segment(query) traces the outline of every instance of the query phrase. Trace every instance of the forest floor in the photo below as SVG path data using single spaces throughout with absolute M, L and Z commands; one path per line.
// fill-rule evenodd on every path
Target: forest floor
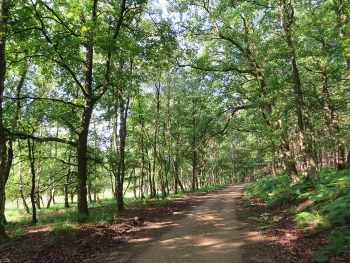
M 279 262 L 301 262 L 305 263 L 318 262 L 310 255 L 326 244 L 326 238 L 331 230 L 316 232 L 307 227 L 298 228 L 293 220 L 295 216 L 287 214 L 287 206 L 277 207 L 266 209 L 264 204 L 252 198 L 243 201 L 241 192 L 243 184 L 223 188 L 208 192 L 191 193 L 161 205 L 153 203 L 148 205 L 140 204 L 126 205 L 127 210 L 118 217 L 103 225 L 92 225 L 82 221 L 78 228 L 65 231 L 48 230 L 47 226 L 32 226 L 27 233 L 13 240 L 9 243 L 0 244 L 0 262 L 95 262 L 118 262 L 122 263 L 133 262 L 145 262 L 151 257 L 151 262 L 203 262 L 207 259 L 215 263 L 210 257 L 214 255 L 216 259 L 221 254 L 231 255 L 231 259 L 220 258 L 220 262 Z M 350 262 L 350 258 L 346 254 L 331 258 L 330 263 Z M 201 247 L 202 250 L 190 251 L 186 247 Z M 264 220 L 261 214 L 270 215 L 269 221 Z M 227 212 L 235 209 L 232 218 Z M 181 254 L 178 261 L 172 261 L 179 254 Z M 170 260 L 160 259 L 165 256 L 169 256 Z M 159 255 L 160 251 L 165 251 L 166 255 Z M 219 210 L 227 214 L 216 214 Z M 179 239 L 185 245 L 178 245 Z M 235 202 L 227 202 L 230 197 Z M 213 233 L 215 227 L 220 230 Z M 229 220 L 233 225 L 226 225 Z M 232 233 L 231 238 L 226 233 Z M 195 258 L 199 255 L 201 260 Z M 194 234 L 198 239 L 193 239 Z M 187 233 L 186 239 L 183 233 Z

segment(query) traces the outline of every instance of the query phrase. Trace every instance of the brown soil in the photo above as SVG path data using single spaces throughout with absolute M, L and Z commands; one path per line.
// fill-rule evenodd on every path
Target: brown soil
M 327 238 L 335 227 L 317 232 L 312 225 L 298 228 L 295 214 L 291 216 L 289 212 L 293 206 L 299 208 L 307 206 L 309 201 L 298 200 L 293 203 L 277 205 L 267 209 L 264 202 L 259 202 L 257 198 L 239 199 L 237 209 L 237 213 L 241 225 L 244 229 L 241 233 L 245 243 L 244 248 L 243 246 L 245 262 L 276 262 L 311 263 L 320 262 L 311 256 L 317 251 L 328 244 Z M 329 263 L 350 263 L 350 253 L 342 253 L 344 254 L 330 256 Z M 260 218 L 263 213 L 269 214 L 267 220 Z M 276 222 L 271 221 L 276 220 Z
M 219 189 L 209 193 L 201 193 L 187 194 L 186 197 L 177 198 L 173 201 L 162 205 L 151 204 L 146 209 L 144 205 L 127 205 L 127 209 L 118 219 L 113 220 L 107 225 L 92 225 L 82 222 L 75 231 L 58 232 L 50 231 L 44 226 L 39 227 L 35 226 L 30 227 L 28 233 L 0 246 L 0 262 L 131 262 L 136 255 L 143 254 L 166 234 L 178 227 L 180 222 L 191 216 L 192 212 L 198 209 L 211 196 L 222 193 L 223 189 Z M 261 203 L 254 199 L 250 199 L 248 207 L 247 201 L 235 196 L 235 219 L 241 240 L 242 262 L 318 262 L 311 257 L 312 253 L 326 244 L 326 238 L 331 230 L 314 233 L 308 228 L 297 228 L 293 216 L 287 213 L 286 207 L 276 207 L 268 209 Z M 265 229 L 262 226 L 260 221 L 256 220 L 263 213 L 275 214 L 268 219 L 283 218 Z M 347 254 L 331 258 L 331 262 L 350 262 L 350 259 Z

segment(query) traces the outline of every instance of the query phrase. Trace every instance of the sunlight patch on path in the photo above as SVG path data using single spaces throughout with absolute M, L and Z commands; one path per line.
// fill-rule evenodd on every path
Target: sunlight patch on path
M 230 186 L 219 192 L 214 193 L 206 197 L 206 201 L 181 221 L 157 242 L 151 245 L 147 252 L 136 256 L 131 262 L 135 263 L 160 262 L 164 263 L 183 262 L 221 262 L 242 263 L 241 249 L 242 243 L 238 235 L 238 231 L 235 217 L 234 204 L 234 200 L 243 186 Z

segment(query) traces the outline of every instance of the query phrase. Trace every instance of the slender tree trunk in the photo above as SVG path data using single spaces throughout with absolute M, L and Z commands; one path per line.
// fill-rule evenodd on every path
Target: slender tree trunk
M 116 194 L 114 188 L 114 184 L 113 179 L 111 174 L 110 176 L 110 181 L 112 194 L 115 201 L 116 201 Z
M 71 171 L 70 166 L 69 164 L 67 171 L 67 174 L 65 179 L 64 190 L 64 198 L 65 206 L 63 207 L 68 208 L 69 208 L 69 199 L 68 195 L 69 195 L 68 191 L 68 187 L 70 178 Z M 70 159 L 71 159 L 69 155 L 68 159 L 68 163 L 70 163 Z
M 22 167 L 21 148 L 21 144 L 19 139 L 17 139 L 18 150 L 19 160 L 18 168 L 19 188 L 19 195 L 23 205 L 25 212 L 26 215 L 30 213 L 29 209 L 24 196 L 23 191 Z M 22 74 L 19 82 L 16 89 L 16 96 L 17 100 L 16 105 L 17 110 L 15 119 L 17 123 L 17 128 L 19 127 L 20 119 L 21 101 L 19 100 L 22 88 L 27 74 L 27 69 L 29 68 L 26 68 Z
M 29 209 L 24 196 L 23 191 L 23 187 L 22 170 L 22 163 L 21 156 L 19 162 L 18 167 L 18 171 L 19 183 L 19 192 L 20 198 L 22 202 L 23 208 L 24 206 L 25 213 L 26 215 L 30 213 Z M 18 151 L 20 157 L 21 154 L 21 146 L 20 141 L 21 140 L 17 139 Z
M 87 196 L 88 204 L 91 204 L 92 202 L 91 193 L 88 183 L 86 186 L 87 192 Z
M 37 210 L 41 210 L 41 204 L 44 205 L 42 201 L 42 199 L 40 193 L 40 186 L 41 172 L 42 168 L 40 167 L 39 167 L 36 172 L 35 176 L 37 179 L 35 191 L 35 195 L 36 203 Z M 32 152 L 33 160 L 33 167 L 35 163 L 34 154 L 34 140 L 33 142 Z M 40 155 L 40 151 L 38 154 L 38 158 Z
M 74 193 L 70 193 L 71 205 L 73 205 L 74 201 Z
M 145 169 L 145 160 L 144 141 L 144 121 L 141 112 L 141 102 L 139 99 L 139 119 L 141 127 L 140 132 L 140 136 L 141 160 L 141 165 L 140 172 L 141 176 L 140 193 L 141 196 L 139 197 L 143 200 L 145 198 L 144 193 L 144 187 Z
M 50 193 L 49 198 L 48 199 L 46 208 L 49 209 L 51 202 L 52 198 L 51 191 L 50 189 L 48 190 Z
M 150 194 L 150 199 L 152 199 L 156 197 L 156 191 L 154 185 L 154 179 L 155 165 L 153 166 L 153 170 L 152 169 L 152 164 L 150 159 L 148 162 L 149 170 L 148 168 L 149 172 L 149 178 Z M 153 158 L 155 158 L 154 156 Z M 152 170 L 153 172 L 152 174 Z
M 192 172 L 192 191 L 196 191 L 197 188 L 198 190 L 197 175 L 198 171 L 197 170 L 197 157 L 196 140 L 196 136 L 197 122 L 196 118 L 197 110 L 197 101 L 193 100 L 193 113 L 192 111 L 193 117 L 193 128 L 192 126 L 193 129 L 192 134 L 193 132 L 192 147 L 193 154 L 192 159 L 193 157 L 192 162 L 193 167 Z
M 116 193 L 117 207 L 118 211 L 123 211 L 125 210 L 123 198 L 123 188 L 125 173 L 125 154 L 126 132 L 126 121 L 128 109 L 128 105 L 125 109 L 125 105 L 124 97 L 123 88 L 121 83 L 119 83 L 117 88 L 118 98 L 118 104 L 119 114 L 119 145 L 117 145 L 116 136 L 115 139 L 115 145 L 116 149 L 115 150 L 118 157 L 118 161 L 116 174 L 116 185 L 115 189 Z M 119 70 L 123 70 L 124 65 L 124 61 L 120 58 L 119 63 Z M 117 129 L 117 123 L 115 120 L 115 132 Z
M 155 138 L 155 149 L 158 162 L 158 176 L 161 189 L 162 193 L 162 197 L 163 199 L 167 197 L 166 188 L 166 183 L 163 177 L 163 160 L 160 148 L 159 136 L 160 124 L 160 90 L 161 88 L 160 83 L 158 80 L 158 85 L 156 85 L 156 92 L 157 104 L 156 109 L 157 117 L 156 121 Z
M 32 212 L 32 223 L 35 224 L 37 223 L 36 212 L 36 203 L 40 202 L 40 200 L 39 200 L 35 200 L 35 197 L 37 197 L 37 199 L 39 199 L 39 197 L 40 196 L 35 196 L 35 192 L 36 186 L 35 187 L 36 179 L 35 169 L 34 162 L 35 159 L 34 154 L 34 140 L 32 145 L 31 146 L 30 139 L 27 140 L 28 144 L 28 156 L 32 178 L 31 182 L 32 182 L 31 190 L 31 194 Z
M 123 92 L 121 87 L 119 86 L 118 90 L 119 98 L 119 108 L 120 112 L 119 117 L 120 117 L 119 142 L 120 142 L 119 149 L 119 169 L 117 174 L 117 178 L 116 182 L 117 182 L 116 188 L 117 198 L 117 205 L 118 211 L 124 211 L 123 192 L 123 185 L 125 173 L 125 135 L 124 128 L 126 124 L 125 122 L 124 115 L 124 105 Z
M 176 161 L 174 164 L 175 173 L 175 177 L 177 182 L 180 187 L 181 191 L 183 192 L 185 191 L 182 183 L 181 180 L 178 175 L 178 164 Z
M 196 191 L 196 187 L 197 173 L 197 152 L 194 148 L 193 152 L 192 169 L 192 191 Z
M 7 26 L 8 12 L 9 14 L 8 6 L 8 2 L 5 0 L 1 0 L 0 21 L 0 239 L 7 238 L 5 230 L 6 219 L 4 214 L 5 210 L 5 189 L 9 176 L 13 157 L 12 142 L 10 141 L 6 144 L 7 139 L 4 131 L 3 122 L 3 100 L 4 84 L 6 76 L 6 65 L 5 50 L 7 33 L 8 31 Z
M 350 150 L 347 155 L 346 169 L 350 169 Z

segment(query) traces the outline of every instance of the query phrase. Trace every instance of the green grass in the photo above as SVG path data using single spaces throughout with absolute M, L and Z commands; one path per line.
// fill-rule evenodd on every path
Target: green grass
M 83 221 L 91 225 L 93 224 L 100 225 L 108 225 L 115 221 L 116 216 L 116 205 L 114 202 L 113 198 L 101 199 L 101 207 L 98 209 L 90 209 L 89 216 L 81 215 L 76 212 L 77 208 L 75 203 L 68 208 L 64 208 L 63 204 L 56 203 L 55 205 L 51 205 L 49 209 L 45 207 L 37 211 L 37 219 L 38 223 L 36 225 L 37 228 L 44 227 L 48 230 L 57 232 L 66 231 L 75 232 L 71 230 L 78 228 L 79 222 Z M 7 221 L 12 223 L 7 225 L 6 229 L 9 230 L 9 235 L 12 239 L 24 234 L 27 232 L 27 227 L 31 225 L 32 219 L 32 210 L 30 207 L 30 215 L 24 215 L 24 209 L 18 209 L 14 207 L 7 207 L 5 210 L 5 214 Z M 94 208 L 99 206 L 99 204 L 94 202 L 89 205 L 89 208 Z
M 43 227 L 50 231 L 57 233 L 64 231 L 74 234 L 80 222 L 87 223 L 90 227 L 93 225 L 103 225 L 107 226 L 120 222 L 117 212 L 116 204 L 113 198 L 109 197 L 104 198 L 100 198 L 101 206 L 96 202 L 94 202 L 89 205 L 90 211 L 88 216 L 78 214 L 76 202 L 68 208 L 64 208 L 64 203 L 57 203 L 48 209 L 43 206 L 41 210 L 37 210 L 37 220 L 38 222 L 35 227 L 39 228 Z M 6 229 L 9 230 L 9 236 L 13 239 L 28 232 L 27 228 L 31 225 L 32 219 L 32 214 L 24 215 L 24 209 L 18 209 L 14 206 L 8 205 L 5 210 L 5 214 L 7 221 L 12 223 L 7 225 Z M 168 202 L 172 202 L 176 198 L 185 196 L 187 193 L 180 192 L 176 194 L 170 193 L 165 199 L 152 199 L 134 200 L 133 196 L 128 196 L 123 199 L 126 204 L 126 207 L 136 204 L 142 204 L 146 208 L 153 204 L 160 206 Z M 211 191 L 227 185 L 218 185 L 199 189 L 198 192 Z M 54 242 L 54 238 L 50 234 L 45 242 L 50 243 Z M 97 209 L 92 209 L 96 207 L 100 207 Z

